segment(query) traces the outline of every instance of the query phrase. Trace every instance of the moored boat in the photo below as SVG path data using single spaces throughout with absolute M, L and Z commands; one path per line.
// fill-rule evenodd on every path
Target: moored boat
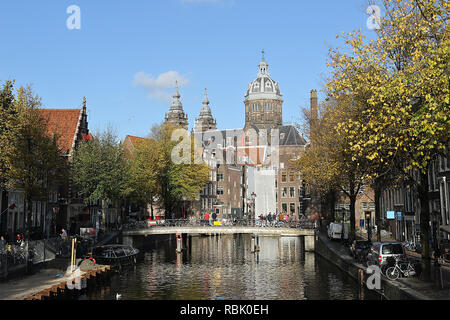
M 137 255 L 139 254 L 139 250 L 130 245 L 106 245 L 102 246 L 97 246 L 92 249 L 92 256 L 98 264 L 114 265 L 119 264 L 123 264 L 136 263 L 137 259 Z

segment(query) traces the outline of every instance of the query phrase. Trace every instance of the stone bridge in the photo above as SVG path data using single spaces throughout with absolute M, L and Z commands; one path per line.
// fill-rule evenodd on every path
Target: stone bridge
M 146 237 L 154 235 L 167 235 L 171 234 L 194 235 L 205 235 L 210 236 L 226 234 L 251 234 L 255 236 L 294 236 L 303 238 L 305 251 L 315 251 L 315 230 L 313 229 L 265 227 L 241 226 L 170 226 L 154 226 L 145 229 L 129 230 L 122 231 L 123 243 L 126 244 L 135 244 L 137 238 Z

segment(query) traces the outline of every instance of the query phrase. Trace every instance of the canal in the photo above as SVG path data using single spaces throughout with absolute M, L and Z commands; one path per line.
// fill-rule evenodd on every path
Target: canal
M 120 294 L 122 300 L 216 300 L 220 299 L 233 300 L 240 299 L 252 300 L 256 299 L 267 300 L 329 300 L 333 299 L 346 300 L 364 299 L 368 300 L 381 299 L 377 294 L 369 290 L 361 290 L 356 281 L 323 258 L 313 253 L 304 251 L 299 237 L 259 237 L 260 253 L 251 253 L 251 235 L 240 235 L 204 236 L 194 236 L 183 253 L 176 253 L 176 236 L 154 236 L 147 238 L 136 266 L 124 268 L 112 277 L 108 285 L 90 290 L 79 298 L 83 300 L 116 300 L 116 294 Z

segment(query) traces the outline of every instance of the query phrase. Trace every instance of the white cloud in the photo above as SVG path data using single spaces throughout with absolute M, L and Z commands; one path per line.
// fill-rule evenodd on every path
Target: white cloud
M 179 88 L 189 84 L 189 80 L 186 76 L 182 75 L 175 71 L 169 71 L 161 74 L 156 77 L 156 78 L 150 74 L 147 74 L 143 72 L 139 72 L 135 75 L 133 83 L 136 86 L 141 86 L 145 88 L 148 93 L 150 98 L 159 100 L 166 103 L 171 101 L 171 96 L 174 91 L 176 81 L 178 81 Z

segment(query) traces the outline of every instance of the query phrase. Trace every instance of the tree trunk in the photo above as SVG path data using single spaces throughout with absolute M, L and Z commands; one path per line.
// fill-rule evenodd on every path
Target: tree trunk
M 31 236 L 31 232 L 32 220 L 31 222 L 32 214 L 32 200 L 31 198 L 28 194 L 26 197 L 26 201 L 25 232 L 24 240 L 25 242 L 25 247 L 26 271 L 27 273 L 31 271 L 29 267 L 30 267 L 28 263 L 29 255 L 29 251 L 28 249 L 29 243 Z
M 420 228 L 421 232 L 422 252 L 422 263 L 423 269 L 422 274 L 424 280 L 431 280 L 431 260 L 429 240 L 430 234 L 430 215 L 428 199 L 428 174 L 420 173 L 420 182 L 418 186 L 418 196 L 420 204 L 419 212 L 420 216 Z
M 374 191 L 375 211 L 375 217 L 377 229 L 377 241 L 381 243 L 381 231 L 382 225 L 380 200 L 381 198 L 381 187 L 380 183 L 378 179 L 376 179 L 374 186 Z
M 356 195 L 352 195 L 348 198 L 350 198 L 350 229 L 349 240 L 351 244 L 356 238 L 355 218 L 355 209 L 356 199 Z
M 150 202 L 151 210 L 151 220 L 154 220 L 154 214 L 153 201 Z

